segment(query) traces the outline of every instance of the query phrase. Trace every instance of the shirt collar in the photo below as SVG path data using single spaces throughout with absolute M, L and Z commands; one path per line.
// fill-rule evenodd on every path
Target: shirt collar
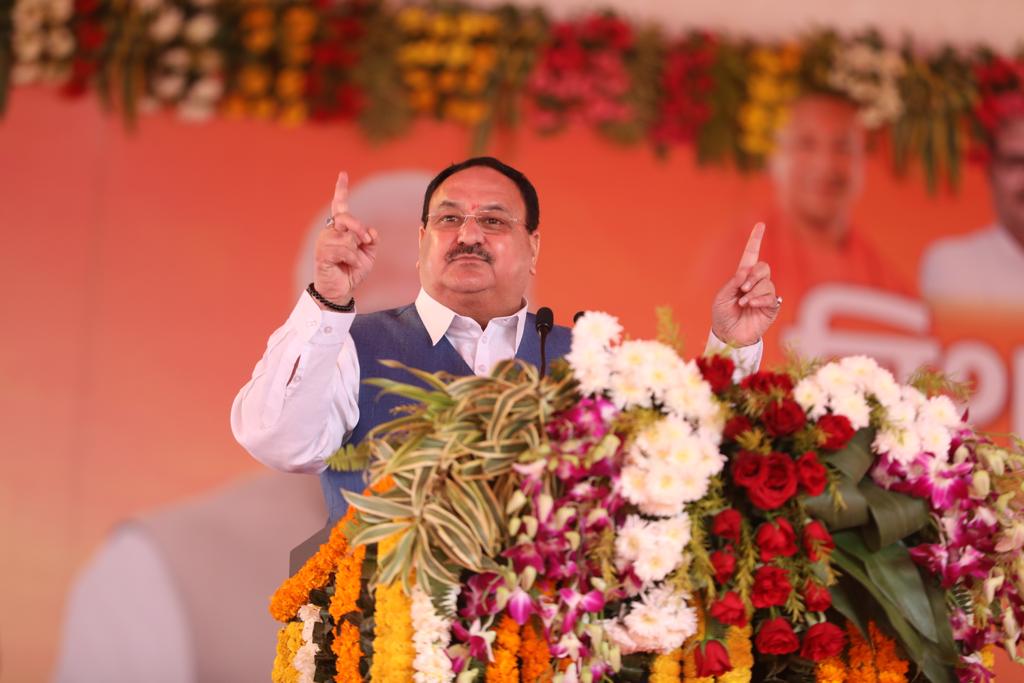
M 447 332 L 456 318 L 478 324 L 470 318 L 459 315 L 430 296 L 425 290 L 421 288 L 415 302 L 415 308 L 427 331 L 433 345 L 436 345 Z M 493 319 L 491 322 L 511 324 L 513 321 L 516 327 L 515 338 L 515 350 L 518 350 L 525 328 L 528 304 L 524 301 L 524 305 L 513 315 Z

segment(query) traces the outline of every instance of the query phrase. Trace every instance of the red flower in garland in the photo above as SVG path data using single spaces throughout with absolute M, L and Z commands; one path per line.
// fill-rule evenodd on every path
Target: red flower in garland
M 719 640 L 710 640 L 703 643 L 695 649 L 694 654 L 698 677 L 709 677 L 718 676 L 731 670 L 732 666 L 725 646 Z
M 755 573 L 751 599 L 752 603 L 757 609 L 784 605 L 787 600 L 792 589 L 789 579 L 788 571 L 782 568 L 773 566 L 762 566 Z
M 715 572 L 715 579 L 718 584 L 723 585 L 728 582 L 735 572 L 737 562 L 736 557 L 731 547 L 713 552 L 710 556 L 710 560 Z
M 830 590 L 818 583 L 810 580 L 805 584 L 804 591 L 804 602 L 807 610 L 813 612 L 822 612 L 828 609 L 832 604 Z
M 824 433 L 826 437 L 826 441 L 822 445 L 822 449 L 836 451 L 842 449 L 849 441 L 853 436 L 855 432 L 848 418 L 842 415 L 826 414 L 819 419 L 817 425 Z
M 772 522 L 763 523 L 756 532 L 756 540 L 760 554 L 761 562 L 769 562 L 777 557 L 789 557 L 797 553 L 796 535 L 791 524 L 784 518 L 780 518 Z
M 736 543 L 740 541 L 742 516 L 736 509 L 728 508 L 718 513 L 713 519 L 712 524 L 712 533 Z
M 833 623 L 823 622 L 811 626 L 805 634 L 800 654 L 803 658 L 817 662 L 838 655 L 842 650 L 845 644 L 845 635 L 842 629 Z
M 747 451 L 740 451 L 733 461 L 731 469 L 733 480 L 738 486 L 749 487 L 760 484 L 766 476 L 766 456 Z
M 735 364 L 730 358 L 720 355 L 704 356 L 697 359 L 697 365 L 706 381 L 711 385 L 712 390 L 716 393 L 721 393 L 731 386 L 733 373 L 735 369 Z
M 762 418 L 769 433 L 777 437 L 788 436 L 806 424 L 806 415 L 800 405 L 790 398 L 774 401 L 765 409 Z
M 823 523 L 817 520 L 813 520 L 803 527 L 803 544 L 806 552 L 811 561 L 817 561 L 827 556 L 835 546 L 834 540 Z
M 747 417 L 742 415 L 736 415 L 729 419 L 726 423 L 723 429 L 723 439 L 727 441 L 733 441 L 742 433 L 753 429 L 753 425 Z
M 783 655 L 795 652 L 799 647 L 800 643 L 789 622 L 783 616 L 763 621 L 755 639 L 755 646 L 760 653 L 771 655 Z
M 793 390 L 793 386 L 792 379 L 787 375 L 782 373 L 764 372 L 759 372 L 747 376 L 741 382 L 741 386 L 745 389 L 765 393 L 769 393 L 774 389 L 779 389 L 788 394 Z
M 740 596 L 734 591 L 728 591 L 718 600 L 713 603 L 709 610 L 710 616 L 723 624 L 740 627 L 746 626 L 747 622 L 747 618 L 746 609 Z
M 828 476 L 825 466 L 820 463 L 815 452 L 809 450 L 796 460 L 797 476 L 801 485 L 810 496 L 817 496 L 822 494 L 827 486 Z
M 777 509 L 787 502 L 796 492 L 798 483 L 795 463 L 790 456 L 784 453 L 774 452 L 767 456 L 763 456 L 763 474 L 760 479 L 747 486 L 748 496 L 754 505 L 765 510 Z

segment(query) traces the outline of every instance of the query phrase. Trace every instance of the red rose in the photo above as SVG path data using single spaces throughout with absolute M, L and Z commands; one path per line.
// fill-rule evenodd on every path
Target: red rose
M 755 573 L 751 599 L 752 604 L 758 608 L 765 608 L 775 606 L 781 606 L 785 604 L 792 589 L 788 576 L 788 571 L 780 567 L 768 566 L 762 566 Z
M 760 484 L 764 479 L 767 472 L 765 466 L 765 456 L 747 451 L 740 451 L 732 463 L 732 474 L 733 480 L 738 486 L 749 487 Z
M 845 645 L 845 635 L 839 627 L 832 623 L 824 622 L 811 626 L 804 635 L 800 656 L 815 662 L 838 655 Z
M 761 509 L 770 510 L 780 507 L 796 493 L 797 487 L 796 466 L 791 457 L 783 453 L 774 452 L 767 456 L 762 458 L 764 465 L 762 469 L 763 474 L 761 480 L 748 486 L 748 494 L 752 503 Z
M 756 533 L 756 541 L 760 551 L 760 560 L 768 563 L 776 557 L 789 557 L 797 553 L 796 535 L 789 521 L 784 518 L 779 518 L 775 523 L 767 522 L 759 526 Z
M 814 496 L 822 494 L 826 488 L 828 477 L 826 467 L 819 462 L 815 451 L 807 451 L 796 462 L 798 480 L 808 494 Z
M 723 430 L 723 439 L 727 441 L 734 441 L 741 433 L 751 430 L 753 426 L 750 420 L 746 416 L 738 415 L 729 419 L 726 423 Z
M 841 450 L 849 441 L 855 432 L 848 418 L 842 415 L 826 414 L 819 419 L 817 425 L 825 434 L 826 440 L 822 447 L 827 450 Z
M 770 403 L 764 412 L 762 418 L 769 433 L 777 437 L 786 436 L 795 432 L 806 423 L 806 416 L 803 408 L 792 399 L 786 398 Z
M 698 677 L 709 677 L 721 675 L 733 669 L 728 653 L 724 645 L 719 640 L 710 640 L 703 643 L 694 650 L 694 654 Z
M 714 568 L 716 582 L 721 585 L 727 583 L 734 573 L 736 566 L 736 558 L 731 548 L 723 550 L 718 550 L 710 554 L 710 560 Z
M 728 591 L 718 600 L 713 603 L 709 610 L 709 615 L 721 623 L 732 626 L 743 627 L 747 625 L 747 616 L 746 609 L 740 596 L 734 591 Z
M 787 375 L 779 373 L 765 372 L 759 372 L 747 376 L 741 382 L 741 386 L 746 389 L 767 393 L 776 388 L 780 389 L 787 394 L 792 391 L 793 387 L 791 378 Z
M 788 621 L 781 616 L 763 621 L 755 639 L 755 646 L 761 654 L 780 655 L 789 654 L 796 651 L 799 646 L 799 641 Z
M 804 593 L 804 601 L 807 610 L 813 612 L 822 612 L 828 609 L 831 605 L 831 598 L 830 591 L 824 586 L 813 581 L 809 581 L 805 584 Z
M 834 540 L 823 523 L 817 520 L 813 520 L 803 527 L 803 545 L 805 550 L 811 561 L 816 561 L 827 556 L 835 546 Z
M 728 508 L 718 513 L 713 519 L 711 529 L 713 533 L 719 536 L 735 542 L 739 542 L 741 531 L 742 516 L 738 511 L 732 508 Z
M 721 393 L 731 386 L 735 364 L 729 357 L 721 355 L 699 357 L 696 362 L 704 378 L 711 386 L 714 393 Z

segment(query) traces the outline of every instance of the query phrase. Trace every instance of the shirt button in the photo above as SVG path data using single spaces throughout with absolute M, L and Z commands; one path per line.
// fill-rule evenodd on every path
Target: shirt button
M 333 329 L 332 326 L 327 326 L 323 327 L 324 334 L 328 334 L 332 333 Z
M 477 367 L 477 371 L 481 373 L 485 372 L 487 367 L 483 364 L 478 364 Z

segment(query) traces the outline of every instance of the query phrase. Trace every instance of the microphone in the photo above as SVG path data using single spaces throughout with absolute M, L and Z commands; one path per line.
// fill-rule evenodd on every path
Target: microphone
M 546 307 L 542 307 L 537 310 L 535 317 L 535 323 L 536 329 L 540 337 L 540 356 L 541 360 L 540 367 L 540 378 L 545 377 L 546 371 L 546 339 L 553 326 L 554 317 L 552 309 Z
M 578 321 L 585 313 L 585 311 L 581 310 L 575 313 L 573 317 L 573 324 L 575 325 Z

